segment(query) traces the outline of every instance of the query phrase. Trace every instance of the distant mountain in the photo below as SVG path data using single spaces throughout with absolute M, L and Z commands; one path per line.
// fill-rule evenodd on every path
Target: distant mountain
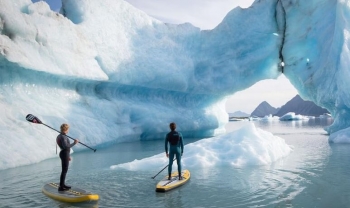
M 279 108 L 275 108 L 271 106 L 268 102 L 264 101 L 263 102 L 259 104 L 255 110 L 251 113 L 251 116 L 263 117 L 267 115 L 271 114 L 273 115 L 279 111 Z
M 233 113 L 229 113 L 229 117 L 249 117 L 249 114 L 246 113 L 241 111 L 237 111 Z
M 325 113 L 329 113 L 327 109 L 322 108 L 318 106 L 311 101 L 305 101 L 298 95 L 297 95 L 289 101 L 284 105 L 281 108 L 275 115 L 280 117 L 286 114 L 286 113 L 293 112 L 296 114 L 298 114 L 308 116 L 319 116 L 324 114 Z

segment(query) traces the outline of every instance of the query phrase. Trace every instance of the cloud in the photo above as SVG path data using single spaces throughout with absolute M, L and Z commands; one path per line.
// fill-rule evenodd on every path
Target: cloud
M 169 0 L 126 0 L 131 4 L 137 8 L 144 11 L 151 16 L 164 22 L 169 23 L 179 24 L 183 23 L 188 22 L 202 29 L 211 29 L 218 25 L 227 14 L 230 11 L 235 7 L 240 6 L 244 8 L 248 7 L 252 4 L 253 0 L 220 0 L 216 1 L 208 0 L 190 0 L 192 1 L 184 0 L 171 1 Z

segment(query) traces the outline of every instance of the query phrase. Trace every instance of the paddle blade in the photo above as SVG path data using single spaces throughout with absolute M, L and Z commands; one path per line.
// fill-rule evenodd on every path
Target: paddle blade
M 31 114 L 29 114 L 26 116 L 26 120 L 33 123 L 42 124 L 41 120 L 39 119 L 35 116 Z

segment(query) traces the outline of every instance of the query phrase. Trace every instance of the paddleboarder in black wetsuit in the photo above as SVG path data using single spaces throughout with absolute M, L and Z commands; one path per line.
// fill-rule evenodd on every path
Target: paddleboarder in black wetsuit
M 181 158 L 184 149 L 182 133 L 175 131 L 176 127 L 176 123 L 170 123 L 169 128 L 170 126 L 171 131 L 166 135 L 165 144 L 165 149 L 166 155 L 169 159 L 168 172 L 168 176 L 169 181 L 171 178 L 172 164 L 173 164 L 174 156 L 175 154 L 176 158 L 178 167 L 179 178 L 180 180 L 182 179 L 181 174 Z M 168 155 L 168 153 L 168 142 L 170 145 L 170 150 Z
M 75 138 L 74 143 L 70 144 L 68 137 L 66 136 L 69 130 L 69 125 L 67 124 L 62 124 L 60 128 L 61 130 L 61 134 L 58 135 L 56 139 L 56 141 L 61 150 L 59 154 L 61 160 L 62 168 L 61 174 L 60 177 L 60 182 L 59 186 L 58 191 L 65 191 L 70 189 L 72 187 L 65 185 L 65 181 L 66 175 L 68 171 L 69 164 L 70 158 L 70 148 L 72 147 L 80 141 L 76 139 Z

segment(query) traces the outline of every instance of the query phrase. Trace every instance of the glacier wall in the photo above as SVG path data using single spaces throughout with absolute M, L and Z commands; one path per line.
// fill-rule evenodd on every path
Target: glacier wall
M 349 26 L 350 16 L 349 1 L 325 0 L 320 0 L 316 1 L 282 1 L 282 3 L 286 17 L 285 41 L 283 45 L 283 56 L 285 60 L 284 74 L 296 88 L 302 97 L 315 103 L 329 110 L 334 118 L 334 124 L 326 129 L 330 134 L 350 126 L 349 114 L 350 100 L 350 95 L 347 84 L 350 77 L 349 64 Z
M 53 12 L 45 2 L 33 3 L 29 0 L 0 0 L 0 88 L 1 136 L 0 169 L 33 163 L 55 156 L 55 132 L 40 125 L 27 123 L 25 116 L 29 113 L 36 115 L 45 123 L 57 129 L 64 122 L 71 124 L 70 135 L 91 146 L 101 146 L 116 142 L 163 138 L 168 129 L 168 123 L 174 121 L 185 137 L 209 137 L 223 133 L 228 118 L 224 106 L 226 96 L 247 88 L 260 80 L 277 78 L 283 72 L 299 92 L 304 99 L 311 100 L 330 111 L 335 118 L 335 123 L 327 130 L 332 133 L 350 126 L 345 116 L 350 112 L 346 83 L 349 71 L 347 67 L 348 54 L 347 43 L 348 27 L 347 23 L 349 10 L 348 1 L 314 0 L 308 2 L 293 0 L 258 0 L 248 9 L 234 8 L 214 30 L 201 30 L 189 24 L 176 25 L 164 24 L 121 0 L 63 0 L 60 13 Z M 34 157 L 26 157 L 28 150 Z

